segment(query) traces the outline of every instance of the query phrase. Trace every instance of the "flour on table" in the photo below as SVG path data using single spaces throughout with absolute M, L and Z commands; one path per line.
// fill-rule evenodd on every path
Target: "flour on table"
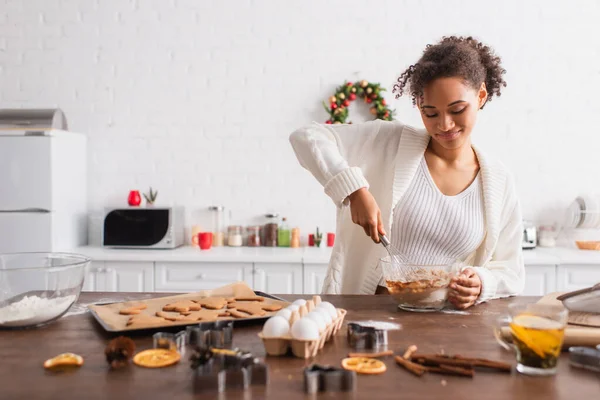
M 71 304 L 76 299 L 74 294 L 69 296 L 54 298 L 43 298 L 36 296 L 26 296 L 21 300 L 0 309 L 0 324 L 9 327 L 15 327 L 24 326 L 42 323 L 58 316 L 64 312 Z

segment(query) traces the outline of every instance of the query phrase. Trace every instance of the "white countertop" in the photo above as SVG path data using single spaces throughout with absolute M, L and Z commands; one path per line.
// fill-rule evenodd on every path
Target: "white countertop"
M 202 250 L 189 246 L 185 246 L 170 250 L 134 249 L 114 249 L 99 247 L 85 246 L 74 249 L 74 252 L 86 255 L 94 260 L 113 261 L 191 262 L 246 262 L 287 263 L 328 264 L 332 248 L 325 247 L 321 248 L 307 247 L 296 248 L 246 247 L 215 247 L 209 250 Z M 571 248 L 558 247 L 554 248 L 537 248 L 533 250 L 523 250 L 525 265 L 590 264 L 600 264 L 600 251 L 588 251 Z

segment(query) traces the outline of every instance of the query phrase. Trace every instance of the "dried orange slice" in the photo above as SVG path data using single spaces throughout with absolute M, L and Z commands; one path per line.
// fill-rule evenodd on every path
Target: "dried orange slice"
M 371 358 L 359 357 L 350 357 L 342 360 L 342 367 L 347 370 L 355 371 L 360 374 L 380 374 L 385 372 L 387 368 L 385 364 L 381 361 L 376 359 Z
M 45 361 L 43 365 L 45 369 L 52 369 L 60 367 L 79 367 L 83 365 L 84 361 L 82 357 L 76 354 L 72 353 L 63 353 L 56 356 Z
M 149 349 L 138 353 L 134 356 L 133 361 L 136 365 L 148 368 L 159 368 L 169 366 L 179 362 L 180 358 L 181 358 L 180 354 L 176 351 L 164 349 Z

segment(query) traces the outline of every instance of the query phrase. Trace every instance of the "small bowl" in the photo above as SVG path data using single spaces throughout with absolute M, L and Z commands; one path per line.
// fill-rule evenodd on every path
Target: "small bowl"
M 393 263 L 389 256 L 380 259 L 379 264 L 382 270 L 388 292 L 399 302 L 398 307 L 403 310 L 421 312 L 439 311 L 447 305 L 448 289 L 451 278 L 459 273 L 464 264 L 452 258 L 436 256 L 412 255 L 400 255 Z
M 91 260 L 83 255 L 63 253 L 6 253 L 0 255 L 0 328 L 7 329 L 18 329 L 36 327 L 50 323 L 58 319 L 68 311 L 72 304 L 76 302 L 82 289 L 86 270 Z

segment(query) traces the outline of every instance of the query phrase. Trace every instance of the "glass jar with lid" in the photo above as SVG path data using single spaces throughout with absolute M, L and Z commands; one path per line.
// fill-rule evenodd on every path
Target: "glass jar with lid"
M 243 245 L 242 227 L 237 225 L 233 225 L 235 226 L 229 226 L 228 229 L 227 242 L 228 246 L 235 247 L 239 247 Z
M 261 227 L 259 226 L 249 226 L 246 228 L 247 234 L 247 246 L 252 247 L 257 247 L 261 246 Z
M 278 228 L 279 222 L 279 213 L 272 213 L 270 214 L 266 214 L 266 223 L 264 226 L 264 246 L 271 247 L 276 247 L 277 245 Z
M 212 247 L 224 246 L 225 226 L 225 208 L 222 206 L 210 206 L 209 209 L 212 215 L 212 226 L 213 240 Z

